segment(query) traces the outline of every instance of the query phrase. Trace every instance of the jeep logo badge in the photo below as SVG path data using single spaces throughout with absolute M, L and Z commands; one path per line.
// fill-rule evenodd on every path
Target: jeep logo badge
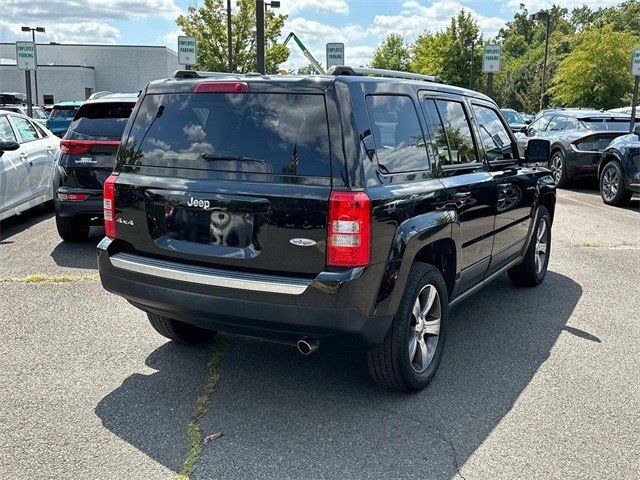
M 293 238 L 289 240 L 291 244 L 298 246 L 307 247 L 316 245 L 317 242 L 311 239 L 305 238 Z
M 210 208 L 210 201 L 206 200 L 199 200 L 195 199 L 191 196 L 188 202 L 187 201 L 187 206 L 199 207 L 204 209 L 207 210 Z

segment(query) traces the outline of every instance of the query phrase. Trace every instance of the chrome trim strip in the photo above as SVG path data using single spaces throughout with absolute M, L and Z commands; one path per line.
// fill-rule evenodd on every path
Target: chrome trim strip
M 450 303 L 450 308 L 456 305 L 494 280 L 503 273 L 510 268 L 518 264 L 523 260 L 523 256 L 519 256 L 497 271 L 493 273 L 482 281 L 473 287 L 464 292 L 460 295 L 453 299 Z
M 126 253 L 118 253 L 109 258 L 114 267 L 119 269 L 166 279 L 219 287 L 245 290 L 294 295 L 299 295 L 305 292 L 312 282 L 311 280 L 266 275 L 231 272 L 189 265 L 184 265 L 173 262 L 148 258 Z

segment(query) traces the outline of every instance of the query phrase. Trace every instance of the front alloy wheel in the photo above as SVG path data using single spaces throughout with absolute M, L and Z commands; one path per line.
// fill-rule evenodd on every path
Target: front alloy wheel
M 410 364 L 417 373 L 421 373 L 425 371 L 433 359 L 438 343 L 438 339 L 440 331 L 441 313 L 442 309 L 439 295 L 434 285 L 428 284 L 421 290 L 416 299 L 413 307 L 412 316 L 412 321 L 410 326 L 409 345 L 408 351 Z
M 605 204 L 619 206 L 623 206 L 629 203 L 632 195 L 632 192 L 626 189 L 624 185 L 623 174 L 621 167 L 616 161 L 612 161 L 607 163 L 602 172 L 600 180 L 600 193 Z
M 550 163 L 550 167 L 554 181 L 558 185 L 561 180 L 563 172 L 563 164 L 561 156 L 557 152 L 552 158 Z
M 537 229 L 535 242 L 535 266 L 536 272 L 539 276 L 545 267 L 548 253 L 548 232 L 547 219 L 543 218 L 539 224 Z

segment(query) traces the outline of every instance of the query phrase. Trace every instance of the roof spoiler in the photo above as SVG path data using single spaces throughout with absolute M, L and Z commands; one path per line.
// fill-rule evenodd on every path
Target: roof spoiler
M 236 78 L 239 76 L 238 74 L 222 72 L 201 71 L 189 70 L 176 70 L 173 74 L 173 78 L 178 79 L 187 79 L 210 78 Z

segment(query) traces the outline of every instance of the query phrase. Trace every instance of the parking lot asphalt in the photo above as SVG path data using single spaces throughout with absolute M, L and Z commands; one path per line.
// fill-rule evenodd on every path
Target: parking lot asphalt
M 321 349 L 305 358 L 291 347 L 228 335 L 210 407 L 199 423 L 203 435 L 220 432 L 224 435 L 204 445 L 192 478 L 271 478 L 275 479 L 396 478 L 449 479 L 500 478 L 637 478 L 640 467 L 640 324 L 638 313 L 640 258 L 640 201 L 624 209 L 604 205 L 595 189 L 559 190 L 548 277 L 539 288 L 514 288 L 504 276 L 452 310 L 450 334 L 440 370 L 427 390 L 410 396 L 382 390 L 369 379 L 362 354 Z M 40 209 L 0 223 L 0 478 L 128 478 L 163 479 L 176 477 L 188 452 L 187 426 L 208 375 L 207 363 L 212 355 L 211 346 L 188 347 L 171 344 L 151 330 L 144 315 L 122 299 L 104 291 L 96 279 L 95 245 L 103 233 L 95 228 L 88 243 L 64 244 L 57 235 L 53 215 Z

